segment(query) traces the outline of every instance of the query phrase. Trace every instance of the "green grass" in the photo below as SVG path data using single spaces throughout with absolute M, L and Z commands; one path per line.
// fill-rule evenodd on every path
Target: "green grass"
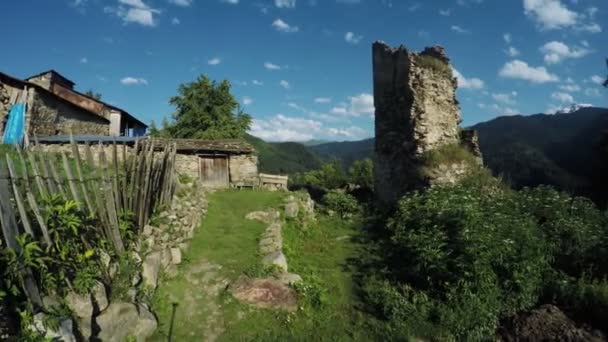
M 280 208 L 284 194 L 256 191 L 225 191 L 209 195 L 209 211 L 191 243 L 190 250 L 185 254 L 186 261 L 180 268 L 179 278 L 162 282 L 155 296 L 153 308 L 159 319 L 160 328 L 152 340 L 165 341 L 168 332 L 173 301 L 178 303 L 172 340 L 201 340 L 205 335 L 205 322 L 213 322 L 213 326 L 220 327 L 219 341 L 312 341 L 373 340 L 370 327 L 375 322 L 357 309 L 360 303 L 357 297 L 350 264 L 351 260 L 357 257 L 358 245 L 353 239 L 361 225 L 356 221 L 347 222 L 336 218 L 319 217 L 318 223 L 310 225 L 307 230 L 301 230 L 296 220 L 287 222 L 283 227 L 284 251 L 288 259 L 290 271 L 301 275 L 305 281 L 298 287 L 300 309 L 293 313 L 256 309 L 236 301 L 225 290 L 225 283 L 217 297 L 199 295 L 204 291 L 201 285 L 190 284 L 184 275 L 204 261 L 223 266 L 217 273 L 217 277 L 232 281 L 243 274 L 259 268 L 260 257 L 257 252 L 258 240 L 265 228 L 265 224 L 244 219 L 246 213 L 271 207 Z

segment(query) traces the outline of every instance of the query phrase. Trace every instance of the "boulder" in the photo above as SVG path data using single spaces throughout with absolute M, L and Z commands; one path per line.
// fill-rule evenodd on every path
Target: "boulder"
M 45 313 L 39 313 L 34 316 L 32 325 L 28 328 L 32 331 L 36 331 L 41 334 L 47 339 L 54 341 L 56 340 L 66 342 L 76 342 L 77 340 L 73 332 L 73 323 L 71 319 L 68 319 L 61 321 L 59 327 L 55 330 L 45 327 L 44 323 L 47 319 Z
M 291 312 L 297 310 L 297 292 L 293 289 L 277 279 L 254 279 L 246 277 L 241 277 L 234 283 L 230 285 L 229 290 L 234 297 L 240 301 L 257 307 L 264 308 L 285 310 Z
M 180 264 L 182 261 L 182 256 L 181 249 L 179 248 L 174 248 L 171 248 L 170 252 L 171 256 L 171 260 L 173 264 Z
M 101 282 L 97 281 L 95 286 L 93 288 L 91 293 L 94 301 L 97 306 L 97 310 L 100 312 L 106 309 L 108 305 L 108 301 L 107 296 L 105 285 Z
M 499 335 L 503 341 L 599 341 L 605 341 L 605 336 L 601 336 L 600 332 L 591 332 L 581 327 L 579 327 L 557 307 L 553 305 L 543 305 L 538 308 L 527 312 L 523 312 L 504 320 L 498 330 Z
M 159 273 L 161 265 L 161 251 L 156 251 L 147 255 L 143 263 L 142 272 L 142 276 L 144 285 L 150 287 L 154 289 L 157 287 Z
M 279 270 L 283 272 L 287 272 L 288 268 L 287 261 L 285 256 L 281 251 L 277 251 L 272 253 L 265 256 L 262 261 L 263 265 L 268 266 L 276 266 Z
M 155 317 L 148 309 L 143 306 L 137 306 L 131 303 L 118 302 L 112 304 L 96 318 L 96 322 L 100 330 L 98 336 L 101 341 L 114 342 L 121 342 L 126 340 L 130 337 L 142 342 L 151 336 L 157 327 L 157 322 Z
M 298 202 L 294 202 L 289 202 L 286 204 L 285 205 L 285 216 L 288 218 L 295 218 L 298 216 L 299 210 L 299 206 Z
M 92 331 L 92 318 L 94 311 L 94 307 L 90 294 L 82 295 L 71 291 L 65 298 L 65 302 L 72 312 L 78 330 L 84 339 L 87 340 L 90 338 Z

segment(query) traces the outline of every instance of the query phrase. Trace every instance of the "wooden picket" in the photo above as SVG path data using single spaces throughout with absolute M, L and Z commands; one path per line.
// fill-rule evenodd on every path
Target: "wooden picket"
M 174 145 L 167 145 L 158 150 L 158 145 L 147 141 L 137 142 L 129 155 L 126 144 L 122 146 L 121 160 L 119 160 L 119 146 L 115 143 L 104 146 L 100 143 L 95 157 L 88 143 L 83 150 L 71 138 L 71 152 L 69 157 L 64 151 L 58 154 L 45 153 L 37 142 L 27 150 L 17 150 L 17 157 L 10 154 L 0 160 L 0 224 L 5 246 L 18 252 L 20 248 L 16 238 L 21 234 L 26 233 L 47 246 L 51 244 L 50 232 L 42 214 L 47 198 L 52 195 L 60 194 L 77 203 L 79 209 L 88 216 L 96 220 L 98 229 L 113 246 L 118 254 L 124 253 L 125 249 L 120 230 L 120 217 L 125 210 L 134 214 L 134 221 L 140 231 L 147 222 L 151 214 L 156 206 L 169 205 L 175 191 L 175 176 L 174 171 L 176 149 Z M 24 291 L 33 304 L 42 305 L 38 289 L 30 270 L 24 269 Z

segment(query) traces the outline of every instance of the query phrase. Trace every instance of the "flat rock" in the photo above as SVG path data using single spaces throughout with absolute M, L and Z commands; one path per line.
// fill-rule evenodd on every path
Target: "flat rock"
M 267 266 L 275 266 L 280 270 L 283 272 L 287 272 L 288 268 L 287 260 L 285 256 L 282 252 L 283 251 L 279 251 L 266 255 L 262 260 L 262 264 L 266 265 Z
M 171 254 L 171 259 L 172 263 L 176 265 L 181 263 L 182 261 L 182 256 L 181 249 L 179 248 L 171 248 L 170 252 Z
M 158 279 L 161 263 L 161 251 L 157 251 L 151 253 L 146 256 L 143 263 L 142 274 L 144 285 L 145 285 L 154 289 L 157 287 Z
M 116 342 L 121 342 L 126 340 L 130 337 L 135 338 L 135 340 L 143 342 L 153 334 L 157 327 L 157 321 L 153 314 L 145 307 L 141 305 L 137 306 L 131 303 L 118 302 L 110 304 L 110 306 L 95 319 L 100 329 L 98 336 L 101 341 Z
M 105 285 L 101 282 L 97 281 L 95 286 L 92 289 L 91 293 L 94 301 L 97 306 L 97 310 L 100 312 L 106 309 L 109 303 L 108 302 L 106 290 Z
M 245 277 L 241 277 L 234 283 L 230 286 L 229 290 L 234 297 L 238 300 L 245 303 L 261 308 L 284 310 L 292 312 L 297 309 L 297 294 L 294 289 L 276 279 L 269 278 L 259 279 L 254 279 Z
M 293 202 L 289 202 L 286 204 L 285 205 L 285 216 L 288 218 L 295 218 L 298 216 L 299 210 L 299 206 L 298 202 L 294 201 Z
M 268 210 L 266 211 L 257 211 L 251 212 L 244 217 L 247 219 L 252 220 L 256 220 L 261 221 L 266 223 L 270 223 L 280 218 L 280 213 L 276 210 Z

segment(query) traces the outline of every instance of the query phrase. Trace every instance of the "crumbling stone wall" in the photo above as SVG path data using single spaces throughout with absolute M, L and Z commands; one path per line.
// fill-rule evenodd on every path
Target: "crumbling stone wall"
M 29 134 L 39 136 L 62 135 L 67 135 L 71 133 L 78 134 L 105 135 L 109 135 L 109 121 L 97 115 L 76 106 L 63 101 L 48 93 L 37 90 L 34 95 L 31 108 L 28 109 L 27 125 L 29 124 Z
M 461 143 L 458 125 L 461 121 L 459 104 L 456 98 L 457 81 L 454 76 L 444 49 L 438 46 L 427 48 L 419 53 L 409 51 L 403 46 L 394 49 L 383 42 L 375 42 L 372 48 L 375 115 L 375 188 L 378 199 L 385 204 L 393 204 L 408 191 L 418 188 L 435 184 L 440 184 L 444 181 L 451 182 L 467 172 L 453 165 L 437 167 L 444 171 L 457 170 L 449 175 L 433 178 L 434 172 L 421 172 L 425 154 L 446 145 Z

